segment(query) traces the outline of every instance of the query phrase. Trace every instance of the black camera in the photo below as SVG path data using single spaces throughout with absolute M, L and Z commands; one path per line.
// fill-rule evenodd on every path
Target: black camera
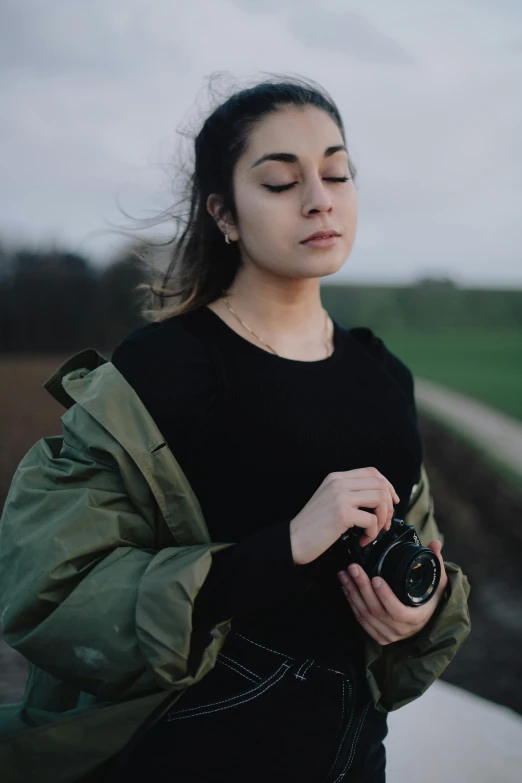
M 334 543 L 330 549 L 335 558 L 337 570 L 345 570 L 352 562 L 360 565 L 370 578 L 381 576 L 404 605 L 419 606 L 429 601 L 438 587 L 441 576 L 441 566 L 438 558 L 430 549 L 422 546 L 414 527 L 405 523 L 402 519 L 394 517 L 389 531 L 381 531 L 374 541 L 363 547 L 359 543 L 364 530 L 360 528 L 351 528 Z

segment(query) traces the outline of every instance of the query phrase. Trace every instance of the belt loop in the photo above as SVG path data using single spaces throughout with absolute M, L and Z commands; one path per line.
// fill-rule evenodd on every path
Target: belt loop
M 299 667 L 297 671 L 294 673 L 294 677 L 303 681 L 307 680 L 306 679 L 305 675 L 308 670 L 312 665 L 314 663 L 314 659 L 308 657 Z

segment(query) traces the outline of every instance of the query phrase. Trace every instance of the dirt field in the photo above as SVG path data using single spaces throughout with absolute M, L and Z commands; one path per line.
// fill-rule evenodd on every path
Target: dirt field
M 0 446 L 0 508 L 3 508 L 5 498 L 17 465 L 29 448 L 41 437 L 62 432 L 60 418 L 64 410 L 41 386 L 68 356 L 53 356 L 47 357 L 0 358 L 0 431 L 2 435 Z M 0 703 L 8 703 L 18 699 L 22 691 L 26 673 L 26 662 L 2 641 L 0 627 Z
M 481 696 L 509 707 L 522 714 L 522 570 L 522 496 L 513 485 L 498 474 L 493 474 L 489 463 L 482 456 L 437 424 L 423 417 L 421 421 L 426 465 L 434 495 L 436 518 L 445 535 L 444 558 L 460 564 L 470 580 L 472 587 L 469 604 L 473 631 L 446 672 L 443 679 Z
M 520 567 L 522 550 L 522 496 L 502 476 L 492 474 L 490 464 L 446 430 L 423 416 L 421 422 L 426 464 L 434 496 L 437 520 L 445 536 L 444 558 L 461 564 L 471 583 L 470 610 L 472 618 L 472 633 L 444 675 L 447 681 L 522 713 L 522 571 Z M 0 508 L 3 503 L 14 469 L 25 452 L 40 437 L 61 432 L 60 417 L 64 410 L 40 386 L 63 361 L 60 356 L 31 361 L 0 361 L 0 430 L 3 436 L 0 446 Z M 0 703 L 17 700 L 22 692 L 26 669 L 25 662 L 0 639 Z
M 0 357 L 0 432 L 2 437 L 0 445 L 0 508 L 2 507 L 16 466 L 29 448 L 41 437 L 61 432 L 60 418 L 65 409 L 52 398 L 42 385 L 69 356 L 34 357 L 8 358 Z

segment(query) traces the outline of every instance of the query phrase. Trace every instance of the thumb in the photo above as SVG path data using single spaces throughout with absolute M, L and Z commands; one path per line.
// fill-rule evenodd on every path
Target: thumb
M 428 546 L 438 558 L 440 562 L 442 570 L 441 576 L 441 580 L 439 586 L 439 592 L 442 592 L 445 588 L 448 580 L 443 559 L 441 555 L 442 543 L 438 540 L 432 540 L 428 545 Z

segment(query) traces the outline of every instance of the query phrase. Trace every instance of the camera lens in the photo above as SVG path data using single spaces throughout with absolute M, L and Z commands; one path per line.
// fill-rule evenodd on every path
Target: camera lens
M 441 572 L 439 560 L 430 549 L 422 547 L 412 543 L 404 543 L 391 547 L 387 552 L 380 565 L 380 573 L 400 600 L 407 605 L 418 606 L 424 604 L 430 599 L 440 582 Z

